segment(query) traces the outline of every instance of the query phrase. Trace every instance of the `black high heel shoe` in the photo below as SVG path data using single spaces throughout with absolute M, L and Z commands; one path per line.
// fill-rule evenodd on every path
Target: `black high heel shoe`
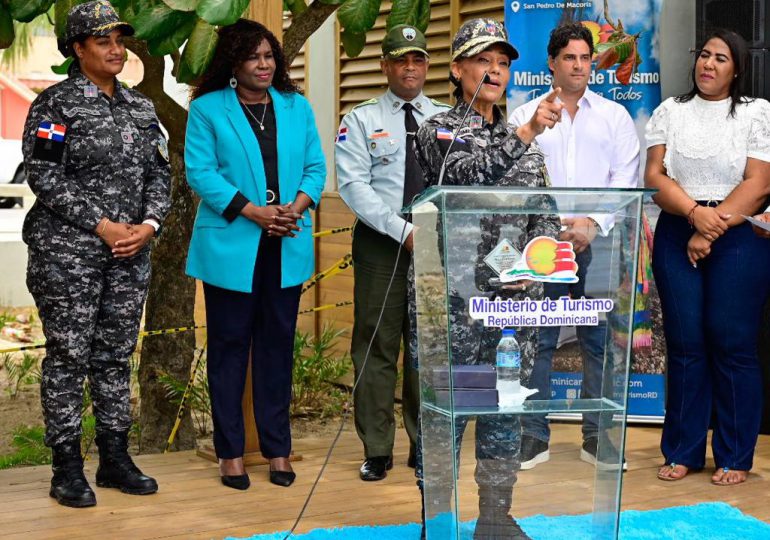
M 288 487 L 292 485 L 296 478 L 296 474 L 292 471 L 276 471 L 271 469 L 269 472 L 269 479 L 271 483 L 283 487 Z
M 220 476 L 222 484 L 233 489 L 244 490 L 248 489 L 250 486 L 250 480 L 248 474 L 241 475 L 224 475 Z

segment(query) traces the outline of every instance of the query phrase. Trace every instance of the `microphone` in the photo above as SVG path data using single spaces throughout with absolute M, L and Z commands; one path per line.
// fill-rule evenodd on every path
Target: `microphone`
M 458 128 L 453 133 L 452 138 L 443 158 L 437 185 L 441 187 L 445 171 L 447 159 L 453 145 L 458 136 L 460 130 L 464 124 L 465 121 L 478 95 L 483 84 L 489 83 L 491 82 L 491 78 L 487 72 L 485 72 L 474 93 L 471 100 Z

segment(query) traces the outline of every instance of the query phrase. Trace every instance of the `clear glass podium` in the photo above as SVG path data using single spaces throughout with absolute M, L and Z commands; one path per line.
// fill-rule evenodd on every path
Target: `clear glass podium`
M 529 516 L 585 516 L 574 521 L 575 537 L 603 540 L 618 538 L 627 396 L 639 232 L 645 190 L 608 190 L 453 187 L 430 188 L 409 208 L 415 228 L 413 257 L 420 386 L 424 492 L 428 540 L 520 538 L 548 540 L 547 533 L 531 533 L 517 534 L 516 523 Z M 539 340 L 550 339 L 552 349 L 570 326 L 582 337 L 575 362 L 586 360 L 582 390 L 565 400 L 532 393 L 549 375 L 548 346 L 538 347 Z M 497 391 L 496 350 L 503 327 L 515 328 L 521 351 L 521 389 L 517 395 Z M 583 414 L 583 435 L 578 424 L 551 426 L 550 459 L 528 470 L 521 470 L 522 430 L 546 437 L 546 413 L 551 419 L 567 413 Z M 590 229 L 575 228 L 588 215 L 602 231 L 590 240 Z

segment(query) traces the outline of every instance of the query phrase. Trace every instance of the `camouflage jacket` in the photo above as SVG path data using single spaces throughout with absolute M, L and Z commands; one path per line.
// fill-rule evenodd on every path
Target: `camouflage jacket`
M 53 258 L 101 260 L 110 250 L 93 231 L 103 216 L 117 222 L 137 224 L 150 217 L 161 224 L 170 207 L 170 177 L 167 145 L 151 101 L 137 91 L 122 87 L 117 80 L 114 96 L 110 98 L 89 81 L 77 68 L 73 66 L 67 79 L 44 90 L 33 102 L 26 121 L 23 138 L 24 161 L 28 184 L 37 198 L 24 223 L 23 240 L 33 249 Z
M 501 110 L 495 105 L 495 122 L 491 124 L 471 110 L 446 160 L 443 185 L 548 188 L 549 184 L 543 154 L 536 142 L 528 146 L 517 137 L 514 127 L 506 122 Z M 545 209 L 554 213 L 489 215 L 476 219 L 482 229 L 476 264 L 476 285 L 481 292 L 489 289 L 487 281 L 492 274 L 483 259 L 501 239 L 501 228 L 514 231 L 514 236 L 508 238 L 518 250 L 522 250 L 529 240 L 537 236 L 557 237 L 560 227 L 553 198 L 542 195 L 534 195 L 528 201 L 528 207 Z M 428 186 L 437 185 L 442 162 L 451 142 L 451 134 L 457 130 L 468 107 L 465 102 L 460 101 L 450 110 L 431 117 L 420 126 L 415 143 L 415 150 Z M 539 284 L 530 296 L 543 293 Z
M 531 208 L 542 208 L 544 212 L 528 214 L 513 212 L 509 214 L 455 215 L 448 217 L 453 222 L 440 225 L 439 229 L 445 226 L 452 231 L 452 241 L 446 243 L 446 252 L 442 247 L 449 292 L 449 327 L 453 362 L 460 364 L 475 363 L 494 364 L 495 347 L 500 337 L 500 329 L 483 329 L 478 322 L 472 323 L 468 320 L 469 298 L 480 293 L 495 294 L 488 280 L 496 276 L 483 260 L 504 236 L 520 251 L 535 236 L 557 237 L 560 226 L 553 199 L 546 195 L 532 195 L 526 205 Z M 543 155 L 536 143 L 525 145 L 515 133 L 515 127 L 507 124 L 501 111 L 495 106 L 495 122 L 490 124 L 472 110 L 447 156 L 443 185 L 548 188 L 548 182 Z M 442 162 L 451 142 L 451 135 L 459 127 L 468 105 L 460 100 L 452 110 L 432 116 L 420 126 L 415 143 L 415 151 L 428 186 L 437 184 Z M 518 338 L 522 349 L 522 381 L 528 381 L 535 358 L 537 343 L 537 328 L 522 328 Z M 535 283 L 527 289 L 526 296 L 520 293 L 501 293 L 520 299 L 526 298 L 539 299 L 543 297 L 543 284 Z M 416 311 L 412 299 L 410 309 L 414 334 Z M 410 340 L 411 354 L 417 354 L 417 339 Z

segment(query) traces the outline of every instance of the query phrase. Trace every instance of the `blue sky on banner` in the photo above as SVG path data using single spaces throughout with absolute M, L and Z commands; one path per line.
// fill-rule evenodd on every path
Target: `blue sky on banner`
M 520 53 L 520 58 L 512 64 L 511 77 L 507 92 L 509 111 L 549 90 L 551 79 L 547 64 L 547 46 L 550 32 L 567 15 L 578 21 L 597 21 L 600 25 L 605 24 L 603 0 L 581 1 L 552 1 L 538 2 L 522 0 L 505 0 L 505 24 L 511 41 Z M 639 54 L 643 60 L 629 85 L 623 86 L 615 76 L 616 66 L 593 73 L 590 84 L 592 90 L 625 106 L 634 120 L 641 139 L 648 119 L 661 100 L 660 80 L 659 17 L 663 0 L 610 0 L 609 5 L 610 16 L 614 21 L 621 20 L 628 34 L 642 33 L 639 42 Z

